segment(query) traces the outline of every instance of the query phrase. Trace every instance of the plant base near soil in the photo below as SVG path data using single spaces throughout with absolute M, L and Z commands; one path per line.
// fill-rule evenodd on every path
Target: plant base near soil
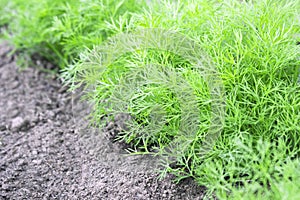
M 157 180 L 157 174 L 149 171 L 138 171 L 130 165 L 134 160 L 124 157 L 122 149 L 103 138 L 99 132 L 92 128 L 87 128 L 87 122 L 81 119 L 87 114 L 88 108 L 64 89 L 57 77 L 40 71 L 35 68 L 30 68 L 20 71 L 16 65 L 14 56 L 7 56 L 11 49 L 7 44 L 0 44 L 0 180 L 0 199 L 133 199 L 141 200 L 146 199 L 202 199 L 205 190 L 194 183 L 191 179 L 183 181 L 178 185 L 172 182 L 171 176 L 162 181 Z

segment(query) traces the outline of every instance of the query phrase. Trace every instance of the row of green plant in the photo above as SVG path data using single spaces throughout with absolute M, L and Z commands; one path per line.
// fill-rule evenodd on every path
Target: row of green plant
M 95 45 L 99 45 L 108 37 L 114 33 L 110 27 L 111 25 L 130 18 L 133 12 L 137 12 L 142 9 L 142 2 L 134 0 L 111 1 L 109 0 L 86 0 L 82 1 L 74 0 L 44 0 L 40 1 L 34 0 L 27 1 L 23 0 L 16 0 L 12 1 L 2 0 L 1 10 L 0 25 L 6 24 L 9 25 L 8 31 L 13 34 L 7 36 L 18 51 L 23 54 L 23 59 L 36 53 L 48 60 L 58 65 L 63 68 L 72 62 L 83 51 L 87 48 L 91 48 Z
M 208 199 L 214 195 L 221 199 L 300 199 L 300 123 L 300 86 L 298 82 L 300 63 L 300 46 L 296 45 L 300 38 L 300 0 L 259 0 L 255 1 L 221 0 L 155 0 L 151 1 L 133 0 L 114 1 L 104 0 L 44 0 L 40 1 L 4 0 L 0 4 L 0 25 L 7 25 L 5 36 L 11 42 L 22 57 L 27 59 L 32 55 L 37 54 L 58 65 L 63 72 L 62 76 L 73 90 L 81 86 L 86 90 L 86 99 L 94 105 L 92 120 L 99 126 L 106 122 L 102 118 L 113 119 L 116 114 L 125 113 L 133 117 L 127 125 L 128 129 L 119 134 L 116 139 L 129 143 L 132 152 L 158 154 L 180 136 L 181 138 L 172 148 L 181 151 L 171 152 L 176 165 L 165 165 L 162 174 L 169 173 L 175 174 L 179 180 L 191 176 L 198 184 L 206 187 Z M 125 37 L 142 29 L 149 30 L 164 30 L 174 32 L 174 45 L 179 42 L 176 33 L 201 46 L 201 50 L 215 67 L 224 87 L 224 96 L 226 107 L 223 128 L 209 152 L 203 153 L 203 146 L 209 129 L 212 124 L 212 96 L 209 83 L 188 59 L 181 55 L 162 49 L 134 49 L 122 52 L 127 47 L 125 42 L 115 46 L 106 41 L 114 41 L 114 37 Z M 109 64 L 103 63 L 107 53 L 117 55 Z M 149 41 L 149 35 L 140 36 L 140 41 Z M 191 53 L 192 49 L 181 48 L 180 52 Z M 113 54 L 112 50 L 120 53 Z

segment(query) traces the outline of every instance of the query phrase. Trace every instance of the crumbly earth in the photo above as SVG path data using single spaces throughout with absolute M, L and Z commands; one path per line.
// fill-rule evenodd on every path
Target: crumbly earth
M 172 183 L 173 177 L 169 176 L 162 180 L 158 180 L 158 174 L 146 166 L 152 160 L 144 156 L 129 157 L 124 155 L 124 151 L 121 146 L 105 138 L 103 132 L 89 126 L 84 116 L 88 115 L 89 106 L 79 101 L 80 94 L 68 92 L 56 76 L 31 67 L 21 70 L 16 65 L 15 56 L 8 53 L 12 50 L 9 45 L 2 42 L 0 46 L 0 199 L 73 199 L 122 199 L 126 200 L 137 199 L 141 200 L 146 199 L 202 199 L 205 189 L 198 186 L 191 180 L 185 180 L 178 184 Z M 110 123 L 109 131 L 112 131 L 112 127 L 119 127 Z

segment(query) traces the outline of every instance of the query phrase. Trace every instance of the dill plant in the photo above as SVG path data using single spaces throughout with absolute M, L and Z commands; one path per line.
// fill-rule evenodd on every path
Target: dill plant
M 155 1 L 145 12 L 134 15 L 132 26 L 139 28 L 158 28 L 175 30 L 187 35 L 197 41 L 211 57 L 218 69 L 225 86 L 226 100 L 226 106 L 225 127 L 209 155 L 202 156 L 201 149 L 203 136 L 209 127 L 209 94 L 207 90 L 201 91 L 205 86 L 205 82 L 195 74 L 189 72 L 189 62 L 167 53 L 155 52 L 137 52 L 133 55 L 127 55 L 111 65 L 105 73 L 92 80 L 93 72 L 85 74 L 91 60 L 97 73 L 97 51 L 85 53 L 81 62 L 74 66 L 68 73 L 82 71 L 78 79 L 89 85 L 99 85 L 91 93 L 91 100 L 96 103 L 96 120 L 110 112 L 114 113 L 123 111 L 131 114 L 137 118 L 136 128 L 148 122 L 150 111 L 156 103 L 163 104 L 167 111 L 166 115 L 168 119 L 177 119 L 164 124 L 168 129 L 161 129 L 157 134 L 138 133 L 134 131 L 130 131 L 118 137 L 136 147 L 141 147 L 147 150 L 149 146 L 155 145 L 162 148 L 175 137 L 180 128 L 179 120 L 181 116 L 180 96 L 172 96 L 167 86 L 163 84 L 140 86 L 132 98 L 125 99 L 132 104 L 121 111 L 115 108 L 124 108 L 118 103 L 109 109 L 103 109 L 103 101 L 112 97 L 122 78 L 144 66 L 149 62 L 171 66 L 178 71 L 177 75 L 185 78 L 193 88 L 189 92 L 195 92 L 198 100 L 197 104 L 200 108 L 199 115 L 194 117 L 204 119 L 199 125 L 197 137 L 193 138 L 185 152 L 176 155 L 176 166 L 166 166 L 165 171 L 175 174 L 180 179 L 191 176 L 200 184 L 208 188 L 208 194 L 216 193 L 220 199 L 233 198 L 275 198 L 279 199 L 285 196 L 289 198 L 298 197 L 300 190 L 290 184 L 300 180 L 296 172 L 299 165 L 299 123 L 300 95 L 297 80 L 299 73 L 299 47 L 295 44 L 299 38 L 299 1 L 277 1 L 267 0 L 246 2 L 234 1 L 200 1 Z M 129 82 L 122 82 L 121 86 L 130 88 Z M 287 167 L 294 172 L 288 174 L 284 172 Z M 148 71 L 146 77 L 156 72 Z M 279 185 L 285 189 L 278 190 Z M 169 60 L 182 61 L 176 63 Z

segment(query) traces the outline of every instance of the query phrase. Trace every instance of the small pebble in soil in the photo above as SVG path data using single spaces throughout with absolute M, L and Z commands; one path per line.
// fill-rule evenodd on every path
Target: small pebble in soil
M 30 124 L 28 119 L 23 118 L 19 116 L 11 120 L 11 124 L 10 129 L 13 131 L 24 131 L 28 130 L 29 124 Z

